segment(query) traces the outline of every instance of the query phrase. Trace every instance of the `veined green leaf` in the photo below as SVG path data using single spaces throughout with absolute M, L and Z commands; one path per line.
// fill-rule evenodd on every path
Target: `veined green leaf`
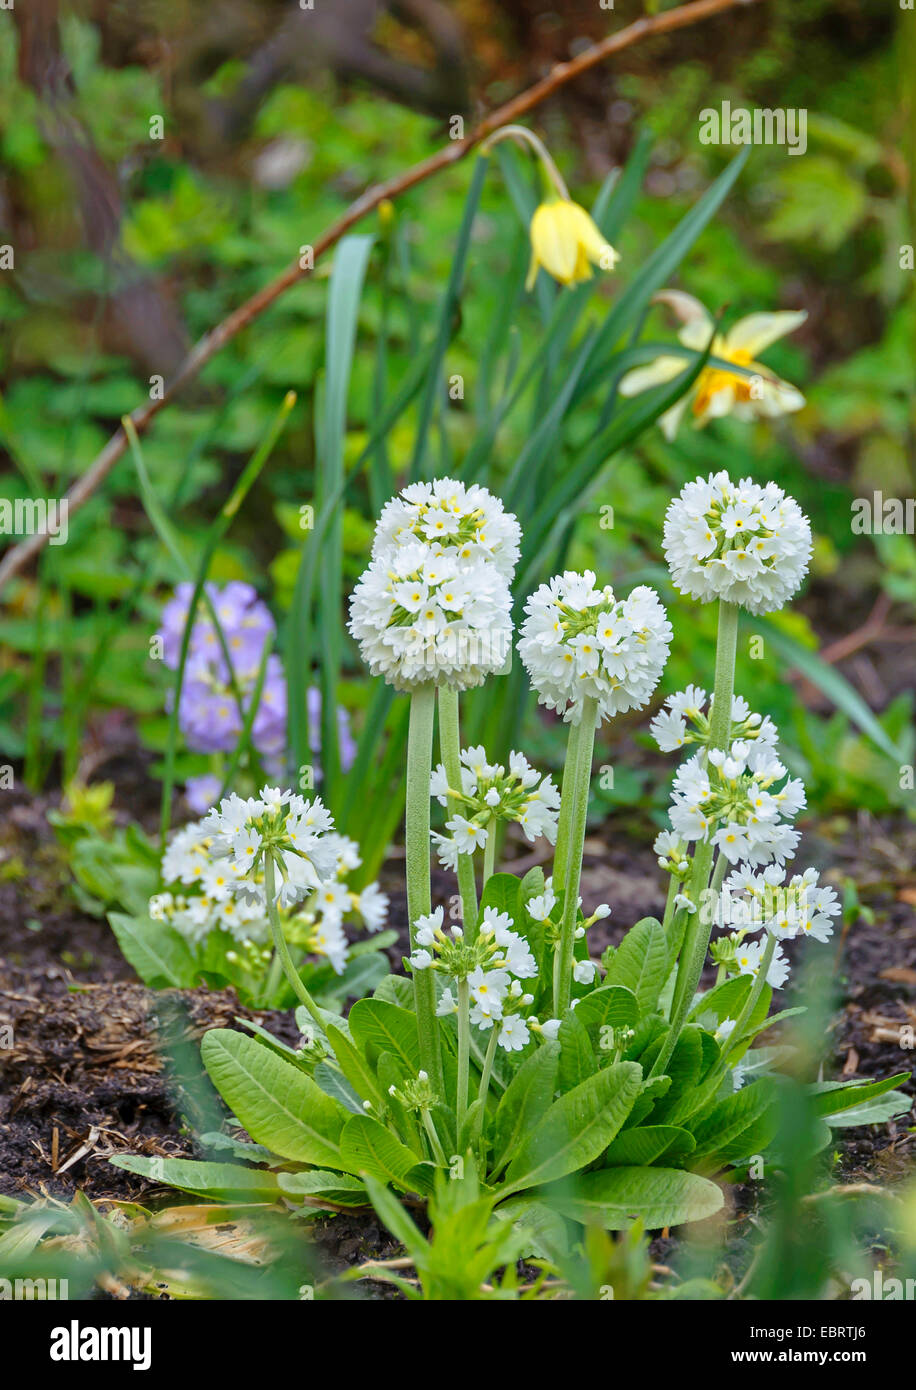
M 646 1167 L 621 1167 L 601 1170 L 583 1175 L 574 1186 L 574 1195 L 569 1195 L 569 1185 L 565 1184 L 554 1195 L 549 1190 L 540 1195 L 565 1215 L 584 1223 L 596 1221 L 609 1230 L 625 1230 L 638 1218 L 648 1231 L 704 1219 L 721 1209 L 724 1197 L 717 1184 L 695 1174 L 673 1169 Z
M 110 1159 L 114 1166 L 196 1195 L 231 1201 L 276 1201 L 279 1195 L 278 1175 L 267 1171 L 236 1164 L 131 1155 L 119 1155 Z
M 346 1168 L 360 1176 L 367 1173 L 387 1183 L 392 1183 L 406 1191 L 413 1190 L 411 1183 L 422 1170 L 414 1153 L 400 1142 L 385 1126 L 371 1116 L 365 1114 L 351 1118 L 343 1129 L 340 1142 L 341 1158 Z M 431 1177 L 426 1190 L 431 1190 Z
M 325 1168 L 340 1165 L 339 1137 L 349 1114 L 340 1104 L 326 1096 L 308 1075 L 250 1037 L 227 1029 L 215 1029 L 205 1034 L 200 1050 L 205 1067 L 218 1091 L 253 1139 L 283 1157 Z
M 564 1095 L 549 1108 L 532 1130 L 523 1136 L 519 1147 L 506 1172 L 505 1195 L 536 1185 L 553 1181 L 583 1167 L 601 1154 L 619 1130 L 639 1093 L 642 1077 L 641 1067 L 634 1063 L 619 1063 L 597 1073 Z
M 420 1068 L 420 1054 L 416 1020 L 415 1016 L 406 1010 L 380 999 L 373 998 L 357 1001 L 350 1012 L 348 1021 L 354 1039 L 364 1052 L 371 1044 L 384 1051 L 390 1051 L 404 1062 L 413 1076 Z
M 643 918 L 628 931 L 610 961 L 604 986 L 623 986 L 634 994 L 638 1003 L 640 1016 L 652 1013 L 665 982 L 667 971 L 667 938 L 661 925 L 655 918 Z
M 670 1158 L 680 1157 L 692 1151 L 696 1145 L 693 1137 L 686 1129 L 673 1125 L 653 1125 L 628 1128 L 619 1133 L 609 1147 L 605 1156 L 605 1166 L 650 1166 L 664 1155 Z
M 366 1188 L 362 1180 L 348 1174 L 316 1169 L 294 1173 L 282 1172 L 277 1175 L 280 1190 L 292 1196 L 299 1196 L 311 1199 L 308 1205 L 320 1205 L 323 1200 L 335 1206 L 358 1207 L 370 1205 Z
M 560 1047 L 558 1042 L 546 1042 L 524 1061 L 507 1088 L 499 1103 L 494 1121 L 493 1140 L 495 1157 L 492 1171 L 499 1171 L 512 1155 L 523 1137 L 550 1107 L 554 1097 L 559 1060 Z
M 107 916 L 122 953 L 144 982 L 154 988 L 176 987 L 187 988 L 195 983 L 196 971 L 194 959 L 184 939 L 167 924 L 150 919 L 135 918 L 123 913 L 113 912 Z

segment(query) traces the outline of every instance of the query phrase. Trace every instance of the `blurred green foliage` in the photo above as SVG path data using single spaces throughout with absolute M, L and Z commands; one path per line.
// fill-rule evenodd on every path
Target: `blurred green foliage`
M 646 180 L 618 243 L 630 278 L 735 152 L 698 144 L 697 110 L 724 101 L 808 108 L 808 154 L 796 160 L 777 147 L 756 148 L 737 188 L 682 263 L 676 282 L 729 318 L 756 309 L 807 306 L 810 322 L 767 359 L 807 394 L 809 406 L 785 428 L 722 422 L 669 444 L 653 429 L 611 457 L 577 501 L 565 542 L 569 565 L 591 565 L 623 588 L 643 577 L 659 584 L 659 522 L 670 493 L 697 471 L 721 467 L 777 479 L 810 511 L 818 538 L 807 601 L 774 621 L 800 651 L 864 621 L 879 591 L 894 601 L 896 626 L 912 623 L 916 600 L 913 537 L 854 537 L 848 503 L 858 492 L 912 493 L 914 276 L 898 266 L 907 223 L 899 83 L 905 52 L 873 4 L 868 43 L 858 43 L 850 6 L 774 0 L 754 51 L 672 61 L 613 77 L 624 134 L 638 123 L 656 139 Z M 16 74 L 16 30 L 6 15 L 0 26 L 0 242 L 16 243 L 16 274 L 0 276 L 0 439 L 11 460 L 3 491 L 26 496 L 36 477 L 55 496 L 84 471 L 124 412 L 145 399 L 157 366 L 111 338 L 106 312 L 123 287 L 143 278 L 176 307 L 189 340 L 198 338 L 309 244 L 359 190 L 428 154 L 443 138 L 437 123 L 364 91 L 337 89 L 330 79 L 275 85 L 231 157 L 216 158 L 175 113 L 184 108 L 150 65 L 107 58 L 103 31 L 77 6 L 63 17 L 62 48 L 73 78 L 68 111 L 111 176 L 122 205 L 117 255 L 107 260 L 87 250 L 71 166 L 53 141 L 42 105 Z M 68 545 L 45 552 L 38 581 L 16 580 L 0 628 L 0 745 L 38 780 L 63 756 L 63 777 L 74 774 L 87 719 L 109 708 L 133 711 L 151 748 L 164 748 L 166 672 L 145 657 L 163 595 L 179 575 L 143 516 L 128 459 L 71 523 Z M 301 392 L 285 436 L 211 567 L 212 579 L 253 579 L 283 614 L 291 607 L 303 542 L 299 508 L 315 500 L 315 438 L 324 379 L 329 260 L 235 338 L 148 433 L 143 457 L 192 555 L 245 459 L 263 438 L 288 388 Z M 365 225 L 377 237 L 360 306 L 347 405 L 346 467 L 364 451 L 380 410 L 433 338 L 470 179 L 465 164 L 404 195 L 392 219 Z M 486 179 L 470 245 L 467 278 L 432 418 L 438 472 L 459 464 L 528 339 L 539 332 L 551 300 L 539 292 L 524 304 L 497 357 L 483 351 L 526 270 L 526 232 L 496 167 Z M 910 805 L 891 758 L 842 711 L 801 710 L 782 654 L 755 661 L 743 653 L 737 683 L 781 724 L 791 762 L 808 777 L 815 807 Z M 347 589 L 364 564 L 379 477 L 407 477 L 415 449 L 420 405 L 414 401 L 374 451 L 385 463 L 348 493 L 342 528 L 342 575 Z M 712 671 L 712 616 L 670 594 L 676 642 L 662 694 Z M 908 681 L 889 663 L 877 673 L 886 743 L 913 760 Z M 537 390 L 499 426 L 488 467 L 495 482 L 508 474 L 544 413 Z M 577 197 L 590 201 L 573 125 L 559 105 L 542 115 L 552 147 Z M 595 394 L 579 402 L 562 427 L 563 447 L 575 450 L 602 425 L 602 400 Z M 369 691 L 351 647 L 344 647 L 339 698 L 359 715 Z M 200 98 L 232 97 L 243 71 L 234 57 L 202 83 Z M 652 779 L 631 768 L 611 799 L 652 798 Z M 665 312 L 654 308 L 642 328 L 652 340 L 673 338 Z M 592 318 L 606 312 L 624 279 L 596 285 Z M 559 756 L 549 729 L 531 724 L 549 762 Z M 613 531 L 595 525 L 601 506 L 615 507 Z M 150 139 L 153 117 L 164 117 L 164 139 Z M 465 392 L 451 399 L 445 385 L 460 377 Z

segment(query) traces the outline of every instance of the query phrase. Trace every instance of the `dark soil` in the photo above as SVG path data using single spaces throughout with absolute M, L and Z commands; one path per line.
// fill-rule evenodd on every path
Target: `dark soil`
M 0 1053 L 0 1192 L 19 1197 L 50 1196 L 67 1201 L 79 1189 L 92 1198 L 174 1203 L 177 1194 L 112 1166 L 108 1158 L 118 1153 L 194 1157 L 193 1131 L 213 1126 L 212 1095 L 195 1046 L 207 1028 L 241 1026 L 238 1019 L 255 1019 L 294 1046 L 299 1036 L 291 1014 L 245 1010 L 231 990 L 151 991 L 136 981 L 105 921 L 85 915 L 69 900 L 66 869 L 45 818 L 48 800 L 16 796 L 2 832 L 0 870 L 19 859 L 26 869 L 0 881 L 0 1027 L 12 1025 L 13 1047 Z M 854 826 L 842 823 L 807 829 L 808 858 L 824 868 L 823 878 L 840 888 L 847 877 L 857 880 L 860 903 L 875 920 L 859 915 L 841 938 L 822 948 L 825 970 L 833 972 L 839 1000 L 824 1061 L 824 1076 L 878 1076 L 909 1069 L 914 1057 L 901 1030 L 916 1023 L 916 834 L 914 825 L 864 817 Z M 664 889 L 648 841 L 629 842 L 623 817 L 615 817 L 587 840 L 582 889 L 587 910 L 604 900 L 613 903 L 613 917 L 596 925 L 589 938 L 594 957 L 643 915 L 661 915 Z M 895 1183 L 914 1169 L 914 1137 L 903 1120 L 840 1133 L 842 1156 L 838 1181 Z M 398 1250 L 372 1213 L 318 1216 L 309 1223 L 322 1263 L 331 1275 L 369 1258 L 388 1258 Z M 730 1190 L 729 1261 L 738 1278 L 749 1257 L 759 1183 Z M 391 919 L 402 935 L 389 954 L 395 969 L 407 948 L 402 862 L 395 855 L 382 875 L 392 899 Z M 537 860 L 523 841 L 506 849 L 506 867 L 522 873 Z M 446 902 L 454 887 L 450 875 L 434 873 L 433 900 Z M 652 1256 L 664 1265 L 678 1244 L 666 1236 L 653 1241 Z M 396 1296 L 388 1285 L 364 1288 L 369 1296 Z

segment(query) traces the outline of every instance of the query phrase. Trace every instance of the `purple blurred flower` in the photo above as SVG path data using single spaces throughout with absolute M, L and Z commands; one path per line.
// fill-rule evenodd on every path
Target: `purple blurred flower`
M 221 789 L 222 783 L 220 778 L 211 774 L 204 774 L 188 779 L 185 785 L 185 796 L 191 810 L 196 814 L 201 815 L 215 805 Z
M 205 586 L 224 636 L 240 701 L 234 695 L 230 673 L 216 630 L 202 601 L 192 628 L 179 707 L 179 725 L 190 750 L 208 753 L 230 751 L 236 747 L 261 664 L 266 639 L 276 631 L 274 619 L 251 585 L 234 580 L 221 587 L 211 583 Z M 273 653 L 267 659 L 261 696 L 252 726 L 252 741 L 269 775 L 281 777 L 285 763 L 287 720 L 287 688 L 281 658 Z M 163 642 L 163 659 L 168 667 L 177 669 L 193 586 L 182 582 L 163 609 L 159 635 Z M 310 749 L 317 755 L 320 751 L 321 691 L 311 687 L 307 693 Z M 213 777 L 193 777 L 186 786 L 189 802 L 195 811 L 206 810 L 212 803 Z M 345 709 L 337 709 L 341 765 L 345 771 L 352 765 L 356 750 Z

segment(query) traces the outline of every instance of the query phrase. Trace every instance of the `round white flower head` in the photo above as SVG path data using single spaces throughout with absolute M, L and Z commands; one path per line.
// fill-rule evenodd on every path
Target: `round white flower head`
M 664 525 L 664 550 L 676 589 L 704 602 L 718 598 L 743 606 L 755 616 L 780 609 L 797 589 L 808 568 L 812 546 L 810 522 L 796 502 L 771 481 L 762 487 L 746 477 L 736 485 L 724 471 L 687 484 L 668 507 Z
M 640 585 L 625 599 L 617 599 L 609 586 L 597 590 L 594 572 L 575 573 L 568 571 L 542 585 L 528 598 L 518 648 L 540 702 L 562 713 L 568 722 L 579 722 L 584 696 L 597 699 L 600 720 L 648 703 L 667 660 L 672 630 L 656 591 Z
M 512 632 L 511 599 L 507 582 L 492 562 L 476 557 L 466 561 L 448 551 L 437 551 L 415 540 L 377 554 L 361 578 L 351 598 L 349 629 L 373 675 L 380 675 L 397 689 L 410 691 L 425 683 L 446 684 L 460 691 L 481 684 L 487 675 L 503 669 Z
M 519 555 L 520 527 L 515 516 L 506 511 L 501 501 L 480 484 L 466 485 L 449 477 L 428 482 L 413 483 L 385 504 L 376 527 L 372 559 L 403 545 L 418 542 L 453 557 L 466 564 L 479 559 L 491 561 L 506 581 L 511 581 Z

